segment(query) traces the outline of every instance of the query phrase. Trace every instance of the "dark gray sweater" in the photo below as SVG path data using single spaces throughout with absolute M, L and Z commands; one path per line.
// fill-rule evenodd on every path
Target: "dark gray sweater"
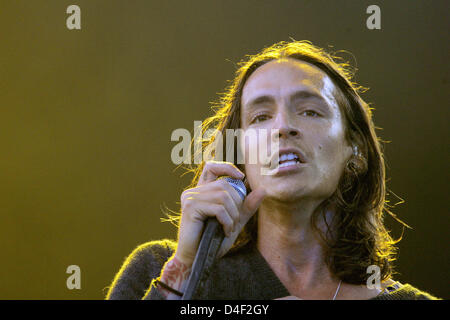
M 230 300 L 234 299 L 251 300 L 270 300 L 291 295 L 275 274 L 255 246 L 248 245 L 234 253 L 229 253 L 217 261 L 211 270 L 209 277 L 203 282 L 202 289 L 194 299 Z M 158 278 L 165 263 L 172 255 L 176 247 L 176 242 L 169 240 L 163 240 L 149 242 L 139 246 L 128 256 L 108 290 L 107 299 L 143 300 L 164 299 L 158 289 L 153 285 L 153 281 Z M 387 288 L 388 292 L 379 295 L 372 299 L 381 300 L 424 300 L 436 298 L 425 292 L 419 290 L 408 284 L 401 284 L 396 282 L 394 286 Z

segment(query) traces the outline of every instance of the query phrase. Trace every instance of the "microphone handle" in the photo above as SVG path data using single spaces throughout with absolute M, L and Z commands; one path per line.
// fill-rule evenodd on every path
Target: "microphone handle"
M 206 219 L 204 231 L 203 232 L 196 255 L 193 262 L 191 273 L 186 283 L 184 293 L 181 299 L 184 300 L 191 300 L 198 292 L 202 290 L 199 286 L 203 278 L 208 276 L 225 236 L 222 226 L 215 217 Z M 229 183 L 238 193 L 242 200 L 245 198 L 247 191 L 243 181 L 228 176 L 224 176 L 218 179 L 223 179 Z
M 188 280 L 181 300 L 191 300 L 192 298 L 199 288 L 200 278 L 209 274 L 210 268 L 214 262 L 223 240 L 225 236 L 224 233 L 223 228 L 216 218 L 208 218 L 200 241 L 197 253 L 192 266 L 192 270 Z

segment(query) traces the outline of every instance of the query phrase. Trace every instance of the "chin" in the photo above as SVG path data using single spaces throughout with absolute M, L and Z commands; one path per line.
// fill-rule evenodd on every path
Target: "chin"
M 305 188 L 301 188 L 297 187 L 298 188 L 290 187 L 280 189 L 276 188 L 277 189 L 270 188 L 266 189 L 267 195 L 269 197 L 275 200 L 285 202 L 293 202 L 298 201 L 304 197 L 308 194 L 306 189 Z

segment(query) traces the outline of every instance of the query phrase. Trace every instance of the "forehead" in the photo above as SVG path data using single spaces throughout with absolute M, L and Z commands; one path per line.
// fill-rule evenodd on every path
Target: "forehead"
M 309 63 L 291 58 L 274 60 L 267 63 L 255 70 L 247 80 L 244 86 L 242 94 L 242 105 L 244 106 L 252 99 L 259 95 L 267 94 L 275 96 L 281 96 L 290 94 L 294 90 L 302 89 L 311 91 L 321 95 L 331 104 L 334 104 L 334 98 L 333 93 L 335 89 L 334 83 L 330 79 L 327 74 L 315 66 Z

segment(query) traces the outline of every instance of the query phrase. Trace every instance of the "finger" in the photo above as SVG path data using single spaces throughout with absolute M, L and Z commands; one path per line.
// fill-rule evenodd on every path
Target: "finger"
M 235 188 L 229 182 L 224 179 L 217 179 L 215 181 L 189 189 L 187 189 L 182 193 L 181 198 L 183 199 L 187 194 L 194 193 L 206 193 L 223 191 L 227 191 L 237 205 L 239 205 L 243 202 L 241 196 Z
M 243 200 L 240 194 L 236 189 L 231 183 L 224 179 L 219 179 L 207 185 L 209 186 L 210 185 L 219 189 L 217 190 L 223 190 L 227 191 L 237 206 L 239 206 L 242 204 Z M 246 190 L 242 191 L 245 192 L 245 191 Z
M 204 167 L 201 175 L 198 182 L 198 185 L 203 185 L 207 183 L 211 182 L 215 180 L 221 176 L 227 175 L 237 179 L 243 179 L 245 175 L 233 164 L 229 162 L 207 161 Z
M 195 209 L 202 218 L 200 220 L 204 221 L 206 217 L 215 217 L 223 227 L 224 232 L 226 236 L 230 236 L 232 232 L 234 225 L 233 220 L 228 212 L 224 206 L 219 204 L 212 203 L 204 201 L 196 201 L 195 205 L 197 209 Z
M 202 187 L 208 187 L 207 191 L 201 189 L 205 189 L 200 187 L 188 192 L 186 192 L 185 197 L 191 200 L 196 201 L 210 202 L 208 203 L 223 205 L 229 214 L 233 221 L 233 229 L 237 224 L 239 220 L 239 214 L 238 203 L 243 202 L 235 190 L 227 190 L 223 188 L 214 189 L 210 188 L 211 184 Z M 231 192 L 236 193 L 236 195 L 229 194 Z
M 243 218 L 247 219 L 247 220 L 251 218 L 251 217 L 257 210 L 261 204 L 264 199 L 266 195 L 265 189 L 261 188 L 257 188 L 248 194 L 248 195 L 245 199 L 243 205 Z

